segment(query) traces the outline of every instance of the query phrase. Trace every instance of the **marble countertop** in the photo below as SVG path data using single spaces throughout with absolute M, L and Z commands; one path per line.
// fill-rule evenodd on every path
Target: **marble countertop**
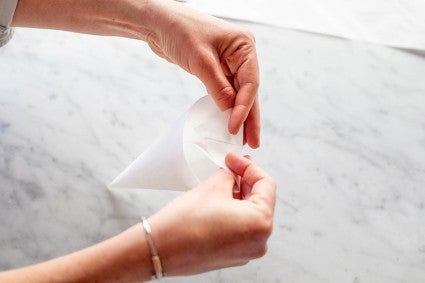
M 262 148 L 249 154 L 278 181 L 278 195 L 274 230 L 267 255 L 246 265 L 191 277 L 166 279 L 165 282 L 424 282 L 425 271 L 425 58 L 395 49 L 253 24 L 244 24 L 256 34 L 261 68 Z M 42 261 L 80 249 L 113 235 L 137 222 L 140 215 L 150 215 L 176 196 L 177 192 L 140 190 L 111 192 L 105 186 L 136 157 L 205 91 L 200 82 L 180 69 L 156 57 L 143 42 L 51 31 L 19 29 L 9 44 L 0 51 L 0 216 L 0 269 L 13 268 Z

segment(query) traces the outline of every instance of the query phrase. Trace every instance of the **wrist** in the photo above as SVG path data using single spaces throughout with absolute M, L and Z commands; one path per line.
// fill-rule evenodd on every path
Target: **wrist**
M 146 281 L 151 280 L 154 273 L 154 269 L 152 263 L 152 258 L 146 236 L 141 223 L 138 223 L 115 237 L 112 240 L 119 251 L 117 254 L 118 256 L 111 261 L 115 263 L 115 267 L 121 264 L 122 266 L 118 268 L 118 271 L 115 275 L 122 274 L 121 279 L 124 281 Z
M 168 275 L 179 275 L 174 268 L 174 262 L 178 256 L 178 252 L 176 249 L 179 245 L 177 240 L 180 235 L 174 231 L 168 231 L 171 229 L 167 229 L 168 223 L 167 225 L 167 220 L 160 217 L 158 217 L 158 213 L 148 218 L 151 228 L 151 236 L 156 246 L 157 251 L 161 259 L 162 267 L 164 272 Z M 169 242 L 173 242 L 170 244 Z
M 181 4 L 172 0 L 126 0 L 122 1 L 110 0 L 104 0 L 110 3 L 101 7 L 103 11 L 98 17 L 98 20 L 106 27 L 116 32 L 118 36 L 130 37 L 147 41 L 147 37 L 152 34 L 158 35 L 164 31 L 170 29 L 176 21 L 178 17 L 175 11 L 178 11 Z
M 98 35 L 105 35 L 135 38 L 145 40 L 147 35 L 151 32 L 151 28 L 154 23 L 155 13 L 153 4 L 154 0 L 86 0 L 76 1 L 38 0 L 20 0 L 18 5 L 12 22 L 12 26 L 54 29 L 93 34 Z
M 184 220 L 182 215 L 170 215 L 169 211 L 161 212 L 161 211 L 149 218 L 149 222 L 151 227 L 151 235 L 155 243 L 157 251 L 161 259 L 163 271 L 169 276 L 177 276 L 195 274 L 200 272 L 193 272 L 193 269 L 197 269 L 197 264 L 201 264 L 199 256 L 201 256 L 201 251 L 197 250 L 195 247 L 197 243 L 203 243 L 207 239 L 197 228 L 192 226 Z
M 146 41 L 147 36 L 152 32 L 154 25 L 154 21 L 156 12 L 153 4 L 154 0 L 103 0 L 105 3 L 98 4 L 87 16 L 95 21 L 93 28 L 98 31 L 104 31 L 104 35 L 109 35 L 132 38 L 138 39 Z

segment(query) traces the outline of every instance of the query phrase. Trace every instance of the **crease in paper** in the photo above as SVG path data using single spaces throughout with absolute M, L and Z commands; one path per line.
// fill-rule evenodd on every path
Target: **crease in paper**
M 228 152 L 242 153 L 243 141 L 243 129 L 236 135 L 228 134 L 227 125 L 231 110 L 221 112 L 209 96 L 204 96 L 192 105 L 189 110 L 185 113 L 155 142 L 148 148 L 121 173 L 112 182 L 108 187 L 113 188 L 136 188 L 182 190 L 188 190 L 194 187 L 207 178 L 219 168 L 227 168 L 224 159 Z

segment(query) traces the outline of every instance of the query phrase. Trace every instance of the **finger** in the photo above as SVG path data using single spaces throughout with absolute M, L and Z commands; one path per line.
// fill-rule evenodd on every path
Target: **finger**
M 233 175 L 235 180 L 233 190 L 232 189 L 233 194 L 233 198 L 241 200 L 243 197 L 241 186 L 241 177 L 236 175 Z
M 258 86 L 251 84 L 243 84 L 236 95 L 235 104 L 230 117 L 228 125 L 229 132 L 236 135 L 247 118 L 254 103 L 257 93 Z
M 226 163 L 230 169 L 238 175 L 242 177 L 242 181 L 252 188 L 250 194 L 246 195 L 246 199 L 262 203 L 265 203 L 269 207 L 274 207 L 275 201 L 275 194 L 276 186 L 273 179 L 266 173 L 260 168 L 251 161 L 238 155 L 234 153 L 229 153 L 226 157 Z
M 235 102 L 228 125 L 230 133 L 235 134 L 237 133 L 244 122 L 247 118 L 253 105 L 258 93 L 259 82 L 258 63 L 254 47 L 250 52 L 240 64 L 235 71 L 237 82 L 235 85 L 239 85 L 239 89 L 236 95 Z M 231 70 L 236 66 L 230 66 L 233 64 L 238 64 L 238 60 L 228 62 Z M 233 56 L 236 58 L 240 56 Z
M 243 198 L 243 196 L 242 191 L 238 191 L 238 192 L 233 191 L 232 194 L 233 194 L 233 198 L 238 200 L 242 200 Z
M 241 187 L 242 197 L 243 199 L 248 195 L 251 193 L 252 188 L 241 178 Z M 245 158 L 249 160 L 252 160 L 252 157 L 249 155 L 244 155 L 244 159 Z
M 208 92 L 211 96 L 219 108 L 223 111 L 233 107 L 235 102 L 236 93 L 232 85 L 228 80 L 222 68 L 218 58 L 209 52 L 204 53 L 202 58 L 199 58 L 195 64 L 192 69 L 194 74 L 201 80 L 206 87 Z
M 241 186 L 240 191 L 241 189 L 241 195 L 242 199 L 244 199 L 248 197 L 251 193 L 252 189 L 251 186 L 249 186 L 246 182 L 242 180 L 241 182 Z
M 234 89 L 238 92 L 239 92 L 240 88 L 239 82 L 237 77 L 237 73 L 233 78 L 233 83 Z
M 257 97 L 246 120 L 244 126 L 244 134 L 246 141 L 252 149 L 253 148 L 258 148 L 260 145 L 260 114 L 258 98 Z
M 233 81 L 234 77 L 234 76 L 229 68 L 229 66 L 227 64 L 226 60 L 223 58 L 220 62 L 221 67 L 226 77 L 231 77 Z
M 263 170 L 256 165 L 250 160 L 231 152 L 232 153 L 228 153 L 225 159 L 227 165 L 233 172 L 239 176 L 241 176 L 244 181 L 250 186 L 254 186 L 254 184 L 263 179 L 269 177 Z

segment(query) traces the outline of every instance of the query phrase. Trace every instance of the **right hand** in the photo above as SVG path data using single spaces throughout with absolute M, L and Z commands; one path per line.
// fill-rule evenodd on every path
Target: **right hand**
M 242 199 L 234 199 L 232 192 L 235 182 L 234 176 L 230 173 L 220 169 L 208 179 L 195 188 L 177 198 L 149 219 L 152 229 L 152 235 L 161 258 L 164 270 L 169 275 L 184 275 L 195 274 L 225 267 L 245 264 L 250 260 L 264 255 L 267 250 L 267 242 L 272 230 L 276 186 L 274 180 L 248 159 L 231 153 L 226 156 L 226 164 L 234 173 L 242 177 Z

